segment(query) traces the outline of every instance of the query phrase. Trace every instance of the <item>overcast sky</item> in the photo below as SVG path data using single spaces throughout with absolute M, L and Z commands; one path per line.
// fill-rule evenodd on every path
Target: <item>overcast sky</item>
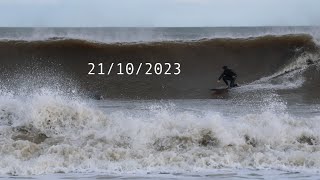
M 138 27 L 142 26 L 147 27 L 161 27 L 212 26 L 277 26 L 320 25 L 320 0 L 0 0 L 0 27 L 15 26 L 25 26 L 76 27 Z

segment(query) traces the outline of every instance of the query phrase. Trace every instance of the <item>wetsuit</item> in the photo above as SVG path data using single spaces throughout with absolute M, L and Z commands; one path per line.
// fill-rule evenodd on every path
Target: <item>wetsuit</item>
M 229 69 L 225 69 L 221 75 L 220 75 L 219 79 L 220 81 L 222 77 L 223 81 L 227 84 L 226 85 L 230 87 L 230 88 L 233 87 L 238 86 L 235 83 L 235 82 L 237 75 L 233 70 Z M 230 86 L 228 82 L 228 81 L 230 81 Z

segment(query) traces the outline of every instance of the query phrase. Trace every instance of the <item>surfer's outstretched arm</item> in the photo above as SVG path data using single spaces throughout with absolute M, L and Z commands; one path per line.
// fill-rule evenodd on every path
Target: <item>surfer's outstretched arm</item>
M 224 75 L 224 72 L 223 72 L 218 79 L 219 82 Z

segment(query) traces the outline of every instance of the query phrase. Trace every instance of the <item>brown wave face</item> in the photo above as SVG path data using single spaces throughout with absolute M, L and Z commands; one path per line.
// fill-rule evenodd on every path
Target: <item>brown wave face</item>
M 34 76 L 47 82 L 54 84 L 48 77 L 56 76 L 60 79 L 72 79 L 79 85 L 81 90 L 92 95 L 102 95 L 109 98 L 140 98 L 145 99 L 154 98 L 158 99 L 173 98 L 210 98 L 211 96 L 207 89 L 220 86 L 216 81 L 222 71 L 221 67 L 226 64 L 238 73 L 238 80 L 239 84 L 245 84 L 272 74 L 301 54 L 308 52 L 314 52 L 318 50 L 311 36 L 303 35 L 268 36 L 254 38 L 238 39 L 223 38 L 217 39 L 205 39 L 197 41 L 179 42 L 164 42 L 121 44 L 105 44 L 72 39 L 52 39 L 45 41 L 0 41 L 0 53 L 2 82 L 13 85 L 18 76 L 30 77 Z M 87 75 L 91 68 L 88 63 L 104 63 L 106 73 L 110 64 L 120 62 L 124 64 L 130 62 L 137 66 L 141 63 L 163 63 L 167 62 L 172 63 L 177 62 L 181 64 L 181 75 L 146 75 L 142 73 L 148 69 L 143 65 L 139 75 L 104 75 Z M 70 86 L 67 81 L 63 86 Z

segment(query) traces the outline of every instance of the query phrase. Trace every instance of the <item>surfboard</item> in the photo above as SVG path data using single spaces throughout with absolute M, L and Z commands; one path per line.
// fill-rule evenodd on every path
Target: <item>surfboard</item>
M 228 90 L 230 88 L 214 88 L 210 89 L 211 91 L 224 90 Z
M 212 94 L 217 95 L 224 94 L 228 93 L 228 91 L 234 88 L 239 87 L 239 86 L 237 83 L 236 86 L 230 89 L 231 88 L 221 88 L 223 87 L 219 88 L 213 88 L 209 90 L 212 92 Z
M 213 88 L 209 90 L 213 92 L 211 93 L 218 94 L 226 93 L 230 90 L 228 88 Z

